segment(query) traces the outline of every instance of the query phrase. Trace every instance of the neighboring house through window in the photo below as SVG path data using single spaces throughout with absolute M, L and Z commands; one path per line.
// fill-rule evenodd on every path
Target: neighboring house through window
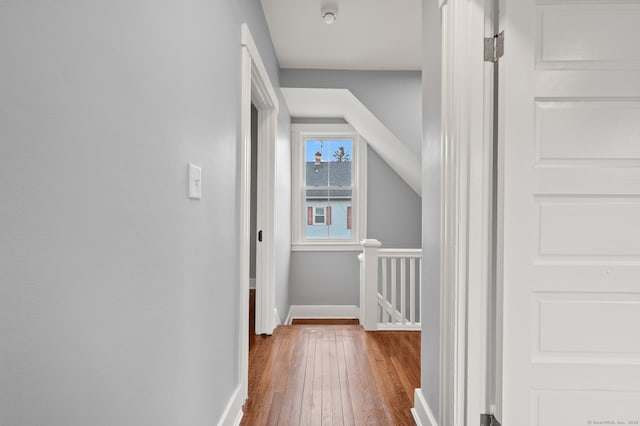
M 342 124 L 297 124 L 293 126 L 292 150 L 293 172 L 292 190 L 293 226 L 293 250 L 360 250 L 359 241 L 365 237 L 366 223 L 366 144 L 350 125 Z

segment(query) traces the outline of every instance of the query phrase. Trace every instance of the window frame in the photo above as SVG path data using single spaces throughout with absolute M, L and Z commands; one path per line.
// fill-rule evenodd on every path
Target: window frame
M 292 251 L 361 251 L 360 241 L 366 238 L 367 178 L 366 170 L 367 160 L 367 142 L 348 124 L 335 124 L 292 124 L 292 179 L 291 183 L 292 203 Z M 351 238 L 345 239 L 330 239 L 306 238 L 306 232 L 307 216 L 304 192 L 306 186 L 305 177 L 305 140 L 310 139 L 342 139 L 352 139 L 352 195 Z

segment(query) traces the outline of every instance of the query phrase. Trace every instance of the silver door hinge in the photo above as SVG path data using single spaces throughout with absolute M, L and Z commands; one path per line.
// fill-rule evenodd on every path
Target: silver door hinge
M 494 416 L 493 414 L 481 414 L 480 417 L 480 426 L 501 426 L 500 424 Z
M 498 61 L 504 54 L 504 30 L 498 34 L 484 39 L 484 61 L 494 63 Z

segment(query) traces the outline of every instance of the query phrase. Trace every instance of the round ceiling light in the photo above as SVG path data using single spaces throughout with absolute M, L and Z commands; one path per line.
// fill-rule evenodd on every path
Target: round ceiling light
M 328 25 L 332 24 L 336 21 L 337 17 L 337 12 L 333 10 L 322 10 L 321 13 L 324 23 Z

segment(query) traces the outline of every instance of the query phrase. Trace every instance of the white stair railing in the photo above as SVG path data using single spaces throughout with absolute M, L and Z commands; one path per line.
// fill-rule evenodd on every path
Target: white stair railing
M 372 239 L 362 240 L 363 253 L 358 256 L 360 263 L 360 323 L 367 330 L 420 330 L 420 282 L 422 271 L 422 249 L 382 249 L 379 241 Z

